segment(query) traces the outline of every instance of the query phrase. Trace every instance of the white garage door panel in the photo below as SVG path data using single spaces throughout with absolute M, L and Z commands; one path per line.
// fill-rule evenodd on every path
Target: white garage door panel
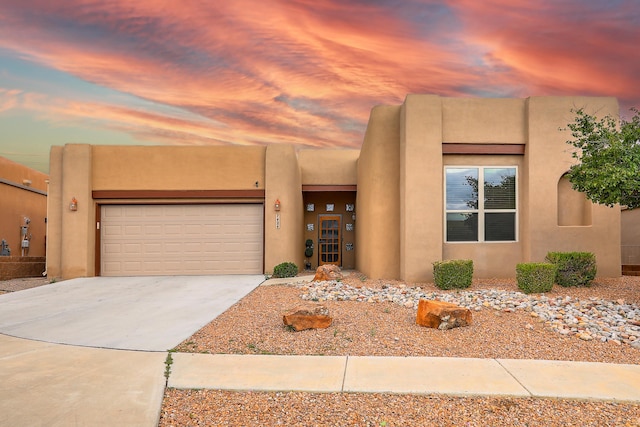
M 158 275 L 244 274 L 262 274 L 263 248 L 263 206 L 258 204 L 239 204 L 235 205 L 113 205 L 102 207 L 101 242 L 101 274 L 105 276 Z

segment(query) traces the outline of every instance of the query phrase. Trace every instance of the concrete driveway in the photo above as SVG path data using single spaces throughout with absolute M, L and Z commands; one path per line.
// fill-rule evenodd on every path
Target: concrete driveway
M 263 275 L 227 275 L 219 276 L 100 277 L 73 279 L 13 293 L 0 295 L 0 333 L 15 337 L 61 344 L 114 349 L 153 351 L 166 351 L 174 347 L 212 320 L 254 289 L 265 280 Z
M 264 281 L 264 276 L 181 276 L 177 277 L 90 278 L 69 280 L 0 296 L 0 422 L 0 426 L 49 426 L 62 427 L 83 425 L 152 427 L 158 424 L 166 379 L 164 374 L 167 352 L 220 314 Z

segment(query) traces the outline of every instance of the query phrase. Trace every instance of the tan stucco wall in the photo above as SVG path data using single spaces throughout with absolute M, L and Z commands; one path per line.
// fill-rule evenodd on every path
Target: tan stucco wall
M 559 226 L 591 226 L 593 221 L 592 214 L 593 208 L 592 204 L 588 199 L 585 194 L 573 189 L 570 181 L 568 175 L 564 175 L 558 180 L 557 199 L 557 209 L 558 217 L 557 222 Z
M 526 142 L 526 103 L 525 99 L 485 98 L 440 98 L 442 102 L 442 142 L 451 143 L 489 143 L 512 144 L 522 144 Z
M 0 178 L 7 183 L 0 183 L 0 240 L 5 238 L 11 251 L 11 256 L 21 256 L 21 228 L 25 223 L 25 218 L 29 218 L 30 222 L 28 226 L 31 237 L 28 256 L 35 257 L 45 257 L 46 227 L 47 182 L 48 175 L 2 157 L 0 157 Z M 26 188 L 37 190 L 41 193 L 31 192 Z
M 92 177 L 94 190 L 174 190 L 178 189 L 201 190 L 213 190 L 264 189 L 265 163 L 266 147 L 208 146 L 187 147 L 183 146 L 93 146 L 93 168 Z
M 621 229 L 622 260 L 622 264 L 633 265 L 640 265 L 640 207 L 633 210 L 628 210 L 626 209 L 621 212 Z
M 410 281 L 432 281 L 432 262 L 442 259 L 469 258 L 474 260 L 476 277 L 514 277 L 517 262 L 542 261 L 548 251 L 590 251 L 596 254 L 600 276 L 620 276 L 620 210 L 585 203 L 583 196 L 572 195 L 571 200 L 558 202 L 558 189 L 564 192 L 561 178 L 571 165 L 570 147 L 564 142 L 571 136 L 561 129 L 573 120 L 572 109 L 586 107 L 586 112 L 600 116 L 619 113 L 615 98 L 557 97 L 536 97 L 525 99 L 456 99 L 425 95 L 409 95 L 400 107 L 400 117 L 393 107 L 375 107 L 372 111 L 358 164 L 358 201 L 357 268 L 371 277 L 397 277 Z M 526 144 L 524 155 L 449 155 L 444 158 L 444 163 L 472 166 L 518 165 L 518 241 L 511 243 L 444 243 L 443 165 L 442 144 L 447 143 L 498 144 Z M 561 227 L 558 223 L 575 222 L 579 212 L 581 222 L 589 225 Z M 376 201 L 383 193 L 388 201 L 383 208 Z M 576 200 L 581 204 L 574 209 L 568 206 Z M 394 256 L 396 246 L 400 256 Z
M 622 245 L 636 245 L 640 246 L 640 207 L 632 210 L 624 209 L 622 212 Z
M 530 97 L 528 101 L 528 142 L 524 159 L 528 173 L 528 198 L 525 208 L 528 212 L 527 235 L 523 236 L 523 243 L 528 245 L 528 261 L 542 261 L 548 251 L 587 251 L 595 253 L 598 263 L 598 276 L 617 276 L 621 275 L 620 246 L 620 208 L 609 208 L 593 204 L 592 214 L 592 226 L 559 226 L 557 194 L 559 180 L 568 170 L 572 162 L 570 146 L 565 141 L 571 138 L 569 130 L 560 130 L 573 121 L 572 109 L 585 108 L 585 112 L 601 117 L 607 115 L 618 116 L 618 104 L 616 98 L 558 97 Z
M 87 144 L 69 144 L 64 146 L 62 160 L 62 180 L 61 205 L 62 209 L 61 228 L 62 232 L 61 249 L 62 278 L 71 278 L 93 276 L 95 272 L 95 234 L 96 230 L 95 207 L 92 197 L 92 147 Z M 77 211 L 69 211 L 69 204 L 73 198 L 77 198 Z
M 360 150 L 348 150 L 300 150 L 298 153 L 298 160 L 301 171 L 303 185 L 356 185 L 357 181 L 357 161 L 360 154 Z
M 49 190 L 47 199 L 48 221 L 47 246 L 47 275 L 50 279 L 62 277 L 62 219 L 63 215 L 62 182 L 63 171 L 62 167 L 63 147 L 59 146 L 53 146 L 50 151 L 49 173 L 50 181 Z
M 408 95 L 401 109 L 400 152 L 400 278 L 412 282 L 432 279 L 431 263 L 441 259 L 443 236 L 442 232 L 443 222 L 442 212 L 443 198 L 442 153 L 442 105 L 440 97 L 432 95 Z
M 372 109 L 358 163 L 358 188 L 356 206 L 356 266 L 361 272 L 370 277 L 391 279 L 400 277 L 400 237 L 398 232 L 400 220 L 399 170 L 400 166 L 399 140 L 400 136 L 400 106 L 377 106 Z
M 283 262 L 295 262 L 300 269 L 304 267 L 303 214 L 303 204 L 301 175 L 294 147 L 285 145 L 269 145 L 266 150 L 266 166 L 265 219 L 265 272 L 273 272 L 274 267 Z M 274 208 L 277 199 L 281 204 L 281 210 L 277 213 Z M 280 218 L 280 228 L 275 228 L 278 214 Z

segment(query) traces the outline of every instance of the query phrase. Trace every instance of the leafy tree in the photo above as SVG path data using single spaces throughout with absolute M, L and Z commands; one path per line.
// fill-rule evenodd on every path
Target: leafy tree
M 576 148 L 572 155 L 579 163 L 571 166 L 568 176 L 573 188 L 584 193 L 593 202 L 611 207 L 616 204 L 626 206 L 630 209 L 640 207 L 640 110 L 631 108 L 635 115 L 628 121 L 624 119 L 618 120 L 608 116 L 598 120 L 581 109 L 577 110 L 574 122 L 568 125 L 574 139 L 566 142 Z

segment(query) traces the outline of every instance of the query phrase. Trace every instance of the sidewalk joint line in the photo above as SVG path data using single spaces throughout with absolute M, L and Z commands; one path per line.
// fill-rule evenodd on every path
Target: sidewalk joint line
M 339 391 L 344 392 L 345 381 L 346 379 L 347 369 L 349 361 L 349 355 L 346 355 L 345 363 L 344 367 L 344 371 L 342 380 L 341 389 L 341 390 Z
M 498 359 L 492 359 L 494 360 L 522 387 L 531 397 L 535 397 L 534 395 L 520 380 L 503 365 L 502 365 Z

